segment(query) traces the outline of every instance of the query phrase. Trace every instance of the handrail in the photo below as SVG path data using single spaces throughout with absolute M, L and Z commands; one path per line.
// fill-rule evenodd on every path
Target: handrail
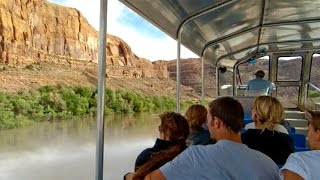
M 309 82 L 305 84 L 305 92 L 306 92 L 304 96 L 304 103 L 307 104 L 308 94 L 308 87 L 310 86 L 316 90 L 320 92 L 320 88 L 319 88 L 315 85 L 310 82 Z
M 309 82 L 310 83 L 306 83 L 315 89 L 320 92 L 320 88 L 319 88 L 313 84 Z

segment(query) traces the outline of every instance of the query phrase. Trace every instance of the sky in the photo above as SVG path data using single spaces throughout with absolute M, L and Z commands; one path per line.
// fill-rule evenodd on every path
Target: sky
M 177 45 L 176 41 L 158 29 L 150 23 L 134 12 L 117 0 L 108 0 L 108 9 L 107 30 L 108 34 L 111 34 L 121 38 L 129 45 L 134 53 L 140 57 L 148 59 L 152 61 L 157 60 L 169 60 L 176 59 L 177 55 L 176 54 Z M 82 14 L 94 28 L 99 29 L 99 20 L 100 0 L 49 0 L 47 1 L 61 5 L 78 9 Z M 181 53 L 181 58 L 193 58 L 198 56 L 182 46 Z

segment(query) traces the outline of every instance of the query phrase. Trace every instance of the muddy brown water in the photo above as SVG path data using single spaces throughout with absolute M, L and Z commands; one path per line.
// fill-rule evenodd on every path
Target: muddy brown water
M 85 118 L 87 119 L 78 119 L 55 122 L 38 123 L 30 127 L 17 129 L 0 131 L 0 180 L 54 180 L 58 179 L 65 180 L 86 180 L 95 179 L 95 166 L 96 126 L 95 119 Z M 115 180 L 122 179 L 123 174 L 133 170 L 134 162 L 138 154 L 144 149 L 153 145 L 155 139 L 158 135 L 157 129 L 159 121 L 158 117 L 159 113 L 134 113 L 136 114 L 118 115 L 108 115 L 106 119 L 105 138 L 104 179 L 109 180 Z

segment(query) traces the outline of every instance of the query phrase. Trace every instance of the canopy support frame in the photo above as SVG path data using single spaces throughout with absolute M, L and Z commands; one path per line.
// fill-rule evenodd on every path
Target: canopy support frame
M 106 68 L 106 51 L 107 37 L 106 39 L 107 33 L 107 16 L 108 0 L 100 0 L 100 18 L 99 37 L 98 70 L 98 85 L 97 114 L 97 127 L 96 150 L 96 172 L 95 179 L 98 180 L 103 180 L 103 173 L 104 151 L 104 113 L 105 91 Z

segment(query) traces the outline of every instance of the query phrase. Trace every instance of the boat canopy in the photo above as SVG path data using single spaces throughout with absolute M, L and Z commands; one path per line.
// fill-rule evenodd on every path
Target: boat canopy
M 235 63 L 249 56 L 254 56 L 257 58 L 265 55 L 269 52 L 288 52 L 297 50 L 310 51 L 320 49 L 320 0 L 119 0 L 124 4 L 156 26 L 173 38 L 177 40 L 181 38 L 181 43 L 186 47 L 207 61 L 215 65 L 222 59 L 226 59 Z

